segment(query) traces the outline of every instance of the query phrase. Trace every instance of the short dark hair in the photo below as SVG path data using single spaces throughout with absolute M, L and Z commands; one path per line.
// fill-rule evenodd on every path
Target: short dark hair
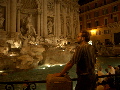
M 120 68 L 120 65 L 117 66 Z
M 85 37 L 85 41 L 88 42 L 90 41 L 90 36 L 89 32 L 85 31 L 81 31 L 82 35 L 80 36 Z

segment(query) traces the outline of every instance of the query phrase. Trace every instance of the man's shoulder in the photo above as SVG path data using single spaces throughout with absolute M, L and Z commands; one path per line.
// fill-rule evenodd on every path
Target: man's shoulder
M 94 47 L 93 46 L 89 44 L 84 44 L 86 45 L 77 45 L 76 47 L 77 49 L 84 48 L 89 48 L 94 49 Z

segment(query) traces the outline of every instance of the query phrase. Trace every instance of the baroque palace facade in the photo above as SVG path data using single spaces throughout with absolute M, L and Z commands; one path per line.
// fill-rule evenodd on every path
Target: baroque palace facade
M 46 38 L 51 37 L 64 38 L 68 38 L 75 39 L 76 35 L 80 30 L 79 15 L 79 7 L 78 0 L 0 0 L 0 18 L 2 18 L 0 24 L 0 39 L 3 38 L 3 39 L 7 37 L 10 38 L 10 37 L 13 38 L 17 35 L 15 34 L 21 32 L 25 33 L 25 29 L 23 28 L 29 27 L 26 29 L 30 29 L 34 31 L 31 32 L 33 32 L 37 35 Z M 30 23 L 29 24 L 25 26 L 26 23 Z
M 92 43 L 99 42 L 101 44 L 105 44 L 107 45 L 113 43 L 117 45 L 118 44 L 120 44 L 120 0 L 95 0 L 93 1 L 88 3 L 81 6 L 80 7 L 80 29 L 82 30 L 86 30 L 90 32 L 91 34 L 91 40 L 94 42 Z

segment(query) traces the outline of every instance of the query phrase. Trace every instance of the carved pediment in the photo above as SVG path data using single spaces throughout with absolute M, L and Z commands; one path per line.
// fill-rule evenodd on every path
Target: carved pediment
M 36 1 L 34 0 L 21 0 L 23 10 L 24 9 L 37 9 L 38 6 Z

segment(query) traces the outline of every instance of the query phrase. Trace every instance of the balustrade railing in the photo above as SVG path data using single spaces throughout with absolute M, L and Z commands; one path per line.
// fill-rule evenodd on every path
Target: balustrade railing
M 15 87 L 16 84 L 22 84 L 26 87 L 23 88 L 23 90 L 36 90 L 37 86 L 36 88 L 36 83 L 46 83 L 46 80 L 43 80 L 39 81 L 18 81 L 4 82 L 0 82 L 0 84 L 5 84 L 5 85 L 4 89 L 7 90 L 16 90 Z
M 5 85 L 4 90 L 17 90 L 15 87 L 15 85 L 19 84 L 23 84 L 25 87 L 21 90 L 36 90 L 37 88 L 36 83 L 46 83 L 46 80 L 36 81 L 29 81 L 25 80 L 27 81 L 17 81 L 3 82 L 5 81 L 1 82 L 0 81 L 0 85 L 4 85 L 3 84 Z M 115 88 L 119 88 L 118 87 L 120 88 L 120 74 L 116 74 L 118 75 L 114 74 L 112 75 L 107 75 L 97 76 L 96 79 L 97 82 L 98 78 L 111 77 L 115 78 L 114 79 Z M 73 78 L 70 80 L 75 81 L 77 80 L 77 78 Z M 100 83 L 96 85 L 100 85 L 103 83 Z M 1 89 L 0 88 L 0 90 L 1 90 Z M 20 89 L 19 88 L 19 90 L 20 90 Z

